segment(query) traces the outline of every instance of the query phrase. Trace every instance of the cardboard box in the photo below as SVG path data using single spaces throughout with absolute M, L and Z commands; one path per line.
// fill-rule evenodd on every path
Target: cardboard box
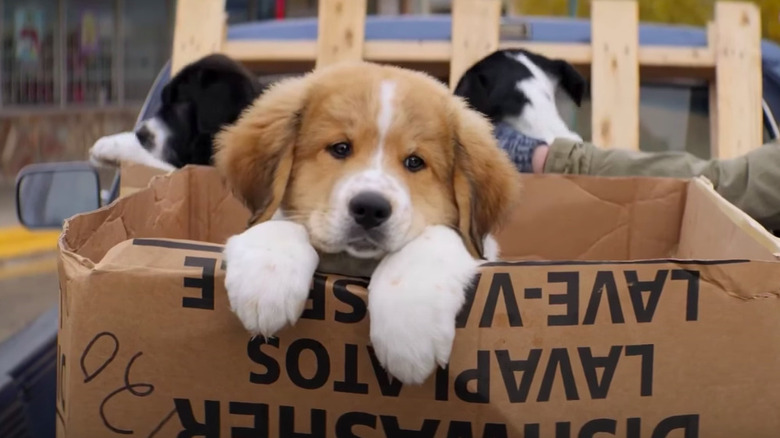
M 150 167 L 129 161 L 123 161 L 120 166 L 119 170 L 120 174 L 120 180 L 119 197 L 123 197 L 143 189 L 147 187 L 149 183 L 154 177 L 166 174 L 170 172 L 157 168 Z
M 369 346 L 366 279 L 316 274 L 306 312 L 294 328 L 285 328 L 275 339 L 251 338 L 227 307 L 220 242 L 245 228 L 248 212 L 226 191 L 212 168 L 192 167 L 156 178 L 150 186 L 97 211 L 68 220 L 60 245 L 61 298 L 57 408 L 59 437 L 365 437 L 775 437 L 780 429 L 777 404 L 780 399 L 780 265 L 776 240 L 716 194 L 703 180 L 608 178 L 551 175 L 525 177 L 524 203 L 499 239 L 511 260 L 486 265 L 460 316 L 450 364 L 420 386 L 402 386 L 380 368 Z

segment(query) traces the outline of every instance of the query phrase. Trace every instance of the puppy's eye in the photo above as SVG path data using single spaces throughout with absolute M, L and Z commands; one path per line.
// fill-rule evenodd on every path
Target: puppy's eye
M 419 157 L 415 155 L 411 155 L 404 159 L 403 165 L 410 171 L 413 172 L 417 172 L 425 167 L 425 162 Z
M 340 142 L 329 145 L 327 148 L 328 152 L 336 159 L 343 159 L 349 156 L 352 152 L 352 148 L 350 144 L 346 142 Z

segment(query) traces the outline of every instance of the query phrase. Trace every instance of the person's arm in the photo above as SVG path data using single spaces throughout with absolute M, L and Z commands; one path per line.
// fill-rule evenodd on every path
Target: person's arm
M 603 149 L 589 143 L 558 139 L 548 146 L 538 146 L 533 153 L 533 172 L 538 173 L 555 173 L 609 176 L 641 176 L 687 178 L 703 176 L 710 180 L 719 194 L 769 229 L 780 230 L 780 144 L 772 143 L 756 149 L 743 156 L 727 160 L 710 159 L 706 160 L 685 152 L 663 152 L 653 153 L 622 149 Z

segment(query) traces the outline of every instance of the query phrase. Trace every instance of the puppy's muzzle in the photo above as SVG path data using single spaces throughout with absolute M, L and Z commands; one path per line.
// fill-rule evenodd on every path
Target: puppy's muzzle
M 376 227 L 387 221 L 392 213 L 392 208 L 390 202 L 383 196 L 380 193 L 369 191 L 359 193 L 350 200 L 349 205 L 349 213 L 356 223 L 365 230 L 368 230 Z

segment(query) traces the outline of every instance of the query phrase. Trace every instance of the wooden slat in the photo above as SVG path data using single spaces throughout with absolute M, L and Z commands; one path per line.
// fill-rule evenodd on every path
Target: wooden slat
M 715 54 L 713 49 L 708 47 L 687 47 L 647 46 L 639 48 L 639 64 L 643 66 L 657 66 L 661 67 L 670 66 L 686 68 L 713 68 L 715 64 Z
M 317 43 L 312 41 L 268 40 L 228 40 L 224 45 L 222 52 L 226 55 L 241 62 L 274 62 L 297 61 L 315 61 L 317 57 Z
M 718 144 L 717 140 L 718 136 L 718 113 L 717 108 L 718 104 L 717 95 L 717 77 L 709 81 L 708 86 L 709 97 L 708 98 L 708 103 L 710 131 L 710 154 L 713 158 L 718 156 Z M 708 22 L 706 29 L 708 46 L 713 50 L 716 46 L 717 36 L 716 30 L 714 22 Z
M 373 41 L 366 42 L 364 51 L 363 58 L 370 61 L 397 62 L 449 62 L 451 58 L 452 46 L 449 42 L 441 41 L 422 42 L 418 41 Z
M 317 43 L 312 41 L 269 40 L 234 40 L 225 42 L 222 52 L 243 62 L 315 61 L 317 53 Z M 447 41 L 370 40 L 364 42 L 363 59 L 375 61 L 390 62 L 450 62 L 452 51 L 452 44 Z M 641 66 L 664 67 L 675 67 L 701 69 L 714 69 L 715 63 L 714 49 L 702 47 L 644 46 L 639 48 L 639 62 Z M 592 49 L 590 44 L 580 43 L 569 43 L 565 44 L 518 41 L 499 42 L 499 49 L 522 48 L 550 58 L 561 59 L 573 64 L 590 65 L 592 60 Z
M 319 0 L 317 53 L 316 68 L 342 61 L 351 61 L 360 60 L 363 54 L 364 44 L 366 9 L 366 0 Z
M 454 0 L 452 8 L 452 45 L 450 67 L 450 88 L 454 89 L 463 73 L 472 65 L 498 48 L 500 29 L 501 0 Z
M 591 11 L 593 58 L 591 67 L 592 121 L 592 142 L 601 147 L 635 149 L 639 149 L 639 83 L 638 44 L 638 8 L 635 0 L 594 0 Z
M 761 29 L 759 8 L 755 4 L 744 2 L 717 2 L 715 12 L 715 40 L 717 58 L 716 71 L 717 114 L 719 122 L 717 132 L 717 157 L 726 159 L 741 155 L 762 145 L 762 102 Z
M 177 0 L 176 5 L 175 28 L 171 61 L 171 75 L 175 74 L 183 67 L 206 55 L 220 51 L 226 35 L 226 23 L 225 0 Z

